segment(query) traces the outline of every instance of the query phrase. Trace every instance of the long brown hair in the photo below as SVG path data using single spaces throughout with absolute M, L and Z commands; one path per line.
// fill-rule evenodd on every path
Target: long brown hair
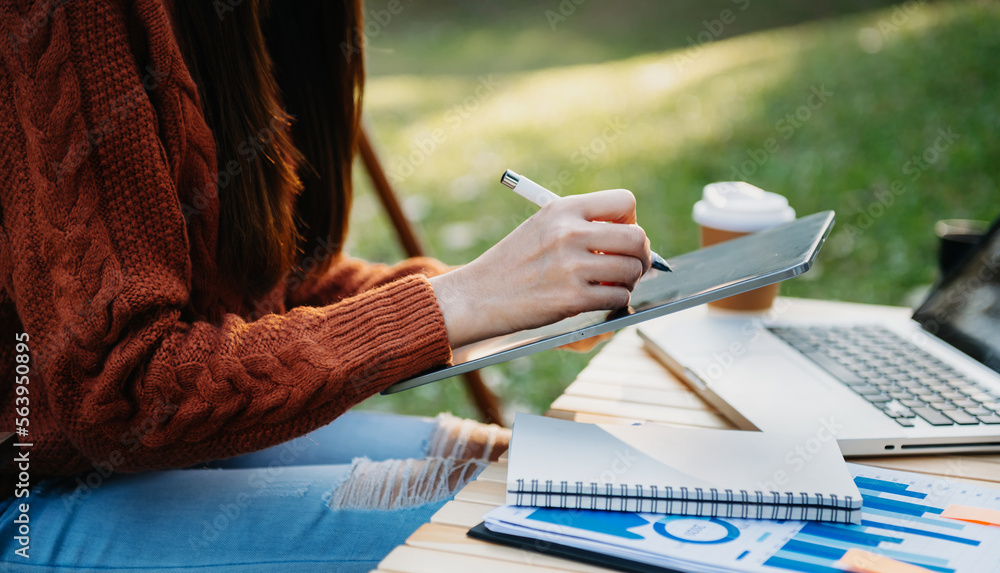
M 199 88 L 206 120 L 214 135 L 219 169 L 238 161 L 238 173 L 227 187 L 219 190 L 220 212 L 218 255 L 222 278 L 250 299 L 270 291 L 287 272 L 304 269 L 313 272 L 326 268 L 344 241 L 352 195 L 352 165 L 365 76 L 361 49 L 363 25 L 360 0 L 320 0 L 213 2 L 202 0 L 175 1 L 175 14 L 188 65 Z M 323 257 L 313 257 L 303 266 L 303 253 L 323 252 Z

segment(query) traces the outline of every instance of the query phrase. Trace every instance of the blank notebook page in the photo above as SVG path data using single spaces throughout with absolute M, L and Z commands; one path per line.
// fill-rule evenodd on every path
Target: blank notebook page
M 830 503 L 830 496 L 837 495 L 839 507 L 860 507 L 861 496 L 851 477 L 835 439 L 826 429 L 819 426 L 795 435 L 728 430 L 681 428 L 652 423 L 637 425 L 586 424 L 519 413 L 515 422 L 508 464 L 508 492 L 545 489 L 547 480 L 553 482 L 555 491 L 567 492 L 560 482 L 567 482 L 571 494 L 579 481 L 585 487 L 576 494 L 590 495 L 596 483 L 598 494 L 605 494 L 611 484 L 614 494 L 621 495 L 623 485 L 628 495 L 649 495 L 650 488 L 672 488 L 674 497 L 680 496 L 679 488 L 741 492 L 762 492 L 769 503 Z M 776 500 L 771 491 L 781 492 Z

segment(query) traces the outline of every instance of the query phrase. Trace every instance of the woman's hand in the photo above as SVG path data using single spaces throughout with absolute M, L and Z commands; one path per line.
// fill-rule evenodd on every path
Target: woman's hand
M 628 190 L 610 190 L 561 198 L 548 204 L 480 257 L 465 266 L 430 279 L 439 303 L 453 348 L 495 336 L 546 325 L 586 311 L 618 309 L 628 305 L 631 291 L 650 265 L 649 242 L 643 230 L 636 224 L 635 198 Z

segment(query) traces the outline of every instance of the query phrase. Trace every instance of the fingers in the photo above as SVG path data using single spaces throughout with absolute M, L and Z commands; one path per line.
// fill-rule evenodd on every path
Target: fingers
M 566 278 L 569 282 L 562 296 L 568 303 L 573 314 L 596 310 L 614 310 L 628 306 L 630 299 L 630 292 L 642 275 L 642 265 L 634 257 L 589 253 L 567 264 Z
M 644 272 L 650 268 L 650 253 L 649 242 L 643 230 L 636 223 L 636 199 L 630 191 L 623 189 L 616 189 L 566 197 L 560 200 L 557 208 L 574 214 L 587 221 L 621 223 L 617 225 L 602 225 L 590 226 L 586 229 L 585 244 L 589 251 L 634 256 L 641 262 Z
M 592 259 L 588 263 L 589 268 L 584 278 L 593 283 L 603 283 L 607 285 L 620 285 L 632 291 L 646 270 L 639 259 L 629 256 L 606 254 L 591 254 Z
M 588 298 L 591 304 L 589 310 L 613 310 L 623 308 L 628 306 L 630 301 L 630 290 L 623 286 L 618 286 L 610 284 L 601 284 L 597 283 L 588 287 Z
M 587 237 L 586 248 L 591 251 L 600 253 L 631 256 L 636 258 L 640 262 L 643 274 L 650 267 L 650 252 L 649 241 L 644 231 L 638 225 L 611 224 L 591 223 L 590 232 L 593 234 Z
M 610 190 L 558 199 L 549 203 L 488 251 L 467 265 L 431 280 L 453 347 L 516 331 L 537 327 L 588 311 L 621 309 L 628 306 L 631 292 L 650 265 L 649 242 L 644 232 L 635 222 L 635 197 L 627 190 Z
M 616 189 L 571 196 L 564 198 L 567 205 L 575 210 L 587 220 L 631 224 L 636 223 L 636 201 L 634 196 L 630 191 L 623 189 Z

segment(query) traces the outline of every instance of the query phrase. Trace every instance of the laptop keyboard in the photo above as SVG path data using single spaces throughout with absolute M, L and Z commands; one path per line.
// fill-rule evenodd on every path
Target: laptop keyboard
M 866 325 L 846 327 L 773 327 L 768 330 L 818 365 L 902 426 L 911 428 L 918 417 L 935 426 L 1000 424 L 1000 395 L 963 376 L 948 365 L 883 327 Z

